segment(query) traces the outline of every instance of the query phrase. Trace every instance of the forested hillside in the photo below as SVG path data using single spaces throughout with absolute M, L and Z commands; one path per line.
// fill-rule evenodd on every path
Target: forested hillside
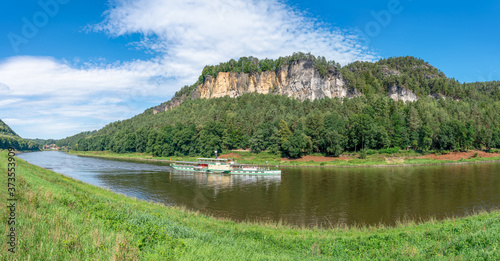
M 0 121 L 0 135 L 4 135 L 8 136 L 19 137 L 10 127 L 1 120 Z
M 30 139 L 30 140 L 39 144 L 40 145 L 49 145 L 54 144 L 59 147 L 63 147 L 63 146 L 71 148 L 75 148 L 79 140 L 89 136 L 95 133 L 97 131 L 93 130 L 95 131 L 85 131 L 65 138 L 57 140 L 55 139 Z
M 6 149 L 10 147 L 11 147 L 15 149 L 24 151 L 29 150 L 39 150 L 39 145 L 35 142 L 23 139 L 19 136 L 6 124 L 1 120 L 0 121 L 0 149 Z
M 345 151 L 358 151 L 362 149 L 405 148 L 409 146 L 424 152 L 432 149 L 445 150 L 465 150 L 475 148 L 500 148 L 500 82 L 490 82 L 463 84 L 446 77 L 441 71 L 422 60 L 412 57 L 400 57 L 384 59 L 374 63 L 366 62 L 355 62 L 342 68 L 334 62 L 328 62 L 323 58 L 304 57 L 315 61 L 315 70 L 340 70 L 348 87 L 358 89 L 362 95 L 349 99 L 329 98 L 301 101 L 285 96 L 265 94 L 248 93 L 236 98 L 186 99 L 180 105 L 156 114 L 150 109 L 128 120 L 111 123 L 99 131 L 79 140 L 76 149 L 81 150 L 111 150 L 115 152 L 146 152 L 164 156 L 175 155 L 212 155 L 214 148 L 222 151 L 238 148 L 250 148 L 256 152 L 267 150 L 293 158 L 310 153 L 320 153 L 336 157 Z M 283 62 L 287 63 L 304 54 L 295 54 L 289 57 L 276 60 L 257 60 L 253 58 L 246 58 L 214 66 L 207 66 L 200 77 L 198 83 L 208 74 L 215 78 L 220 71 L 241 70 L 251 72 L 261 70 L 275 70 Z M 388 97 L 388 88 L 394 85 L 409 89 L 419 97 L 416 102 L 395 101 Z M 194 91 L 193 85 L 180 90 L 175 97 Z

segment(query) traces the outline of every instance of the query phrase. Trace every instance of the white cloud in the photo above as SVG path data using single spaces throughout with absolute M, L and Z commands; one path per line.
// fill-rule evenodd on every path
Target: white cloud
M 242 56 L 250 56 L 275 58 L 301 51 L 324 56 L 343 64 L 358 60 L 371 60 L 375 57 L 361 45 L 354 34 L 320 23 L 276 0 L 265 1 L 261 0 L 252 1 L 240 0 L 197 0 L 185 1 L 141 0 L 135 1 L 117 0 L 107 13 L 103 22 L 92 27 L 95 31 L 103 31 L 115 37 L 138 32 L 146 37 L 138 45 L 161 54 L 169 61 L 166 65 L 170 73 L 182 75 L 198 74 L 203 65 L 217 63 Z
M 161 64 L 155 61 L 136 61 L 111 65 L 93 64 L 87 64 L 82 68 L 77 68 L 68 64 L 49 57 L 36 57 L 22 56 L 5 60 L 0 65 L 0 118 L 7 118 L 6 122 L 23 137 L 62 138 L 86 130 L 91 126 L 99 128 L 110 122 L 130 117 L 141 112 L 144 108 L 131 103 L 134 99 L 139 100 L 152 95 L 167 97 L 173 94 L 175 88 L 166 86 L 167 83 L 159 83 L 150 79 L 157 77 Z
M 17 102 L 21 101 L 21 99 L 2 99 L 4 100 L 0 100 L 0 108 L 5 107 L 6 107 L 11 104 L 15 104 Z
M 253 56 L 261 58 L 275 58 L 299 51 L 313 53 L 344 64 L 357 60 L 372 60 L 375 56 L 351 33 L 319 22 L 277 0 L 262 1 L 224 0 L 196 0 L 184 1 L 162 0 L 116 0 L 104 14 L 104 19 L 101 23 L 88 26 L 88 33 L 103 32 L 113 37 L 139 33 L 144 40 L 132 44 L 147 52 L 155 54 L 156 58 L 146 61 L 139 60 L 124 62 L 107 63 L 105 59 L 96 63 L 84 63 L 78 67 L 64 61 L 59 61 L 49 57 L 15 57 L 0 62 L 0 118 L 7 118 L 6 122 L 24 137 L 58 138 L 103 126 L 111 121 L 127 118 L 142 112 L 152 99 L 158 104 L 166 100 L 181 86 L 195 82 L 204 65 L 214 64 L 243 56 Z
M 148 79 L 157 74 L 158 64 L 152 61 L 148 62 L 138 61 L 112 66 L 103 67 L 98 65 L 89 65 L 85 68 L 75 68 L 65 63 L 53 59 L 49 57 L 41 57 L 20 56 L 9 59 L 0 64 L 0 81 L 10 87 L 10 95 L 32 96 L 39 95 L 64 96 L 69 95 L 74 97 L 106 91 L 111 92 L 126 92 L 132 89 L 144 89 L 148 90 L 155 87 L 148 84 Z

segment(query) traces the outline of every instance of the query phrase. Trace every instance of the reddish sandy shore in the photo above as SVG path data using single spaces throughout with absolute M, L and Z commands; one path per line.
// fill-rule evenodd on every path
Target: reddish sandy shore
M 416 157 L 417 158 L 431 159 L 440 160 L 450 160 L 457 161 L 463 159 L 468 159 L 472 157 L 477 153 L 477 157 L 488 158 L 500 156 L 500 153 L 488 153 L 481 151 L 472 150 L 465 152 L 452 152 L 444 155 L 440 155 L 432 154 Z M 345 161 L 355 158 L 350 156 L 331 157 L 321 156 L 314 156 L 308 155 L 298 159 L 281 158 L 282 161 L 287 161 L 306 162 L 311 161 L 315 162 L 338 161 Z M 219 156 L 222 158 L 228 158 L 241 159 L 241 155 L 234 153 L 229 153 Z M 252 159 L 252 157 L 248 159 Z
M 228 154 L 224 154 L 220 155 L 220 158 L 224 158 L 239 159 L 241 158 L 241 155 L 240 154 L 232 153 L 226 153 Z
M 487 152 L 472 150 L 474 151 L 462 152 L 453 152 L 443 155 L 441 155 L 431 154 L 419 157 L 418 158 L 432 159 L 439 160 L 451 160 L 455 161 L 463 159 L 468 159 L 472 157 L 477 153 L 477 157 L 486 158 L 500 156 L 500 153 L 485 153 Z

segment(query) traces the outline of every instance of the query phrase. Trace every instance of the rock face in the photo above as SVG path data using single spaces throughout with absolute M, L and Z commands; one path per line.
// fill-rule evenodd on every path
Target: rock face
M 155 114 L 161 111 L 166 111 L 177 106 L 186 100 L 200 98 L 215 98 L 227 96 L 234 98 L 242 95 L 246 93 L 252 93 L 285 95 L 303 101 L 307 99 L 311 100 L 320 99 L 327 97 L 332 98 L 336 97 L 341 98 L 347 97 L 351 98 L 362 94 L 354 88 L 348 88 L 348 87 L 340 72 L 330 70 L 323 77 L 315 67 L 313 60 L 299 60 L 283 66 L 275 71 L 266 71 L 258 73 L 224 72 L 219 72 L 216 78 L 207 75 L 204 82 L 196 87 L 193 91 L 174 98 L 168 102 L 153 108 L 153 113 Z M 410 101 L 415 101 L 419 98 L 412 91 L 406 88 L 395 85 L 388 88 L 388 93 L 389 97 L 396 101 L 401 100 L 405 102 Z M 401 73 L 396 70 L 391 70 L 386 66 L 382 68 L 385 75 L 400 75 Z
M 288 66 L 283 66 L 276 71 L 267 71 L 253 74 L 229 72 L 220 72 L 216 79 L 208 76 L 203 84 L 197 87 L 200 93 L 200 98 L 214 98 L 227 96 L 234 98 L 246 93 L 255 92 L 265 94 L 269 93 L 288 96 L 302 100 L 308 99 L 313 100 L 328 97 L 330 98 L 337 97 L 341 98 L 359 95 L 358 91 L 349 91 L 340 73 L 336 72 L 330 72 L 324 77 L 315 69 L 313 61 L 307 60 L 293 62 Z
M 382 65 L 381 68 L 382 73 L 386 76 L 397 76 L 402 75 L 400 74 L 402 73 L 397 70 L 391 69 L 386 65 Z
M 397 101 L 401 100 L 405 102 L 409 101 L 413 102 L 418 100 L 418 97 L 410 90 L 406 88 L 395 85 L 394 85 L 390 87 L 389 86 L 388 93 L 389 97 L 394 100 Z

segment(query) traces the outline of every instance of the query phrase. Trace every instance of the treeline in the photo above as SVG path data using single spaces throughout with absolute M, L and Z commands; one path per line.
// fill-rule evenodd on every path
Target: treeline
M 11 136 L 15 137 L 19 137 L 9 126 L 0 119 L 0 135 Z
M 95 131 L 86 131 L 61 139 L 28 139 L 29 141 L 33 141 L 41 146 L 54 144 L 59 147 L 64 147 L 75 148 L 77 143 L 81 139 L 89 136 L 95 133 L 97 131 L 93 130 Z
M 375 62 L 354 62 L 342 68 L 341 72 L 349 87 L 350 88 L 355 88 L 366 95 L 380 94 L 386 92 L 387 88 L 394 85 L 406 88 L 413 91 L 418 97 L 442 95 L 449 98 L 458 99 L 472 98 L 477 100 L 494 98 L 496 100 L 500 100 L 500 82 L 483 82 L 463 84 L 452 78 L 447 78 L 443 72 L 432 66 L 423 60 L 409 56 L 404 57 L 393 57 Z
M 79 140 L 76 149 L 81 150 L 109 150 L 120 153 L 129 152 L 147 152 L 156 156 L 189 155 L 212 156 L 214 148 L 223 151 L 239 148 L 250 148 L 256 152 L 268 150 L 286 157 L 296 158 L 308 153 L 320 153 L 331 156 L 337 156 L 346 151 L 358 151 L 364 149 L 405 148 L 409 146 L 417 150 L 464 150 L 476 148 L 500 148 L 500 100 L 492 96 L 483 95 L 483 100 L 468 98 L 459 101 L 452 99 L 436 99 L 424 96 L 417 101 L 406 103 L 393 101 L 384 94 L 375 94 L 346 99 L 323 99 L 303 102 L 284 96 L 251 93 L 235 98 L 224 97 L 213 99 L 203 99 L 189 100 L 171 110 L 153 115 L 150 110 L 129 120 L 112 123 L 88 137 Z
M 95 133 L 96 133 L 95 129 L 94 131 L 87 131 L 79 133 L 75 135 L 71 136 L 58 140 L 56 140 L 55 144 L 60 147 L 67 146 L 71 148 L 74 148 L 78 142 L 78 141 L 91 135 Z
M 207 75 L 209 75 L 216 79 L 219 72 L 232 72 L 253 73 L 257 73 L 265 71 L 276 71 L 282 67 L 280 66 L 289 65 L 293 62 L 301 60 L 312 60 L 316 69 L 317 69 L 322 76 L 326 75 L 328 71 L 334 72 L 341 69 L 341 65 L 333 61 L 328 61 L 325 57 L 315 56 L 310 53 L 297 52 L 289 56 L 281 57 L 277 59 L 259 59 L 251 56 L 249 57 L 242 57 L 237 60 L 232 59 L 227 62 L 220 63 L 219 65 L 213 65 L 205 66 L 198 80 L 198 83 L 203 83 Z
M 0 119 L 0 149 L 7 149 L 11 147 L 17 150 L 24 151 L 34 151 L 39 150 L 39 145 L 35 142 L 23 139 L 19 136 L 6 124 Z
M 22 151 L 36 151 L 40 150 L 39 145 L 40 144 L 34 143 L 36 142 L 26 140 L 19 137 L 10 136 L 4 135 L 0 135 L 0 149 L 7 149 L 11 147 L 17 150 Z

